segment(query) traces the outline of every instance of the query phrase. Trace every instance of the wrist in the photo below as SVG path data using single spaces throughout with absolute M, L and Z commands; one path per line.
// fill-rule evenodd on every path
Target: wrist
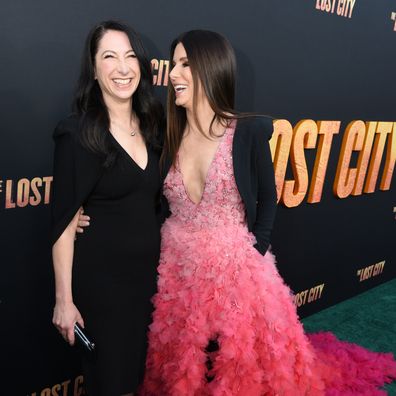
M 58 296 L 56 296 L 55 300 L 56 304 L 61 305 L 66 305 L 73 304 L 73 300 L 72 297 Z

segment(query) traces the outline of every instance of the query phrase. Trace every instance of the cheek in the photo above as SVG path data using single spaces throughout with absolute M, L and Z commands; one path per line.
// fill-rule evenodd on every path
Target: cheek
M 139 69 L 135 74 L 135 79 L 134 77 L 135 85 L 136 89 L 135 87 L 136 90 L 137 88 L 140 84 L 141 80 L 141 74 Z
M 184 77 L 189 83 L 192 87 L 193 85 L 193 80 L 190 68 L 185 68 L 183 71 Z
M 138 62 L 137 62 L 133 65 L 133 69 L 137 77 L 140 79 L 141 75 L 141 72 L 140 67 Z
M 194 92 L 195 88 L 191 72 L 190 72 L 189 68 L 187 68 L 183 70 L 182 75 L 183 80 L 187 83 L 189 88 L 189 91 L 192 95 Z
M 188 80 L 187 80 L 189 85 L 189 89 L 188 90 L 191 96 L 193 96 L 195 91 L 195 88 L 192 78 Z
M 109 74 L 111 70 L 111 65 L 107 64 L 101 64 L 96 70 L 96 76 L 98 80 L 103 81 L 104 81 Z

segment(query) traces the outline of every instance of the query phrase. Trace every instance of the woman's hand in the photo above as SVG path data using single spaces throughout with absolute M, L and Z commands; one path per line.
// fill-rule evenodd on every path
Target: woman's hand
M 74 345 L 75 340 L 74 333 L 74 326 L 76 322 L 82 327 L 84 327 L 84 322 L 80 313 L 76 307 L 73 302 L 56 302 L 54 309 L 52 322 L 65 340 L 67 342 L 71 345 Z
M 86 215 L 84 215 L 84 210 L 81 206 L 79 213 L 78 221 L 76 231 L 78 233 L 83 233 L 84 231 L 84 227 L 86 227 L 90 225 L 89 220 L 90 222 L 90 217 Z

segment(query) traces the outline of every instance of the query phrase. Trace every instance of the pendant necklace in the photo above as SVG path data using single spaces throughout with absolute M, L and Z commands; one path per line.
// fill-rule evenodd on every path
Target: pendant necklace
M 135 126 L 135 129 L 134 127 L 130 133 L 130 136 L 134 137 L 137 133 L 138 128 L 138 124 L 134 122 Z

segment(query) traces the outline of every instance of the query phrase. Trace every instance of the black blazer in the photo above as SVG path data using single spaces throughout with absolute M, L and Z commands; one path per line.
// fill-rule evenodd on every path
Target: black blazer
M 238 190 L 245 206 L 248 229 L 255 235 L 257 242 L 254 247 L 264 256 L 270 244 L 270 237 L 276 212 L 277 200 L 274 172 L 268 140 L 270 139 L 273 131 L 273 123 L 271 118 L 264 116 L 253 116 L 251 117 L 238 119 L 233 140 L 233 146 L 232 150 L 234 174 Z M 165 197 L 163 197 L 162 210 L 165 215 L 169 215 L 169 208 Z M 169 159 L 165 164 L 163 171 L 163 178 L 164 180 L 171 166 Z
M 56 242 L 73 218 L 80 206 L 83 206 L 103 173 L 104 169 L 102 165 L 103 159 L 99 156 L 89 151 L 82 146 L 78 138 L 79 127 L 79 119 L 76 117 L 70 117 L 59 122 L 54 132 L 53 136 L 55 143 L 54 161 L 51 206 L 52 228 L 52 245 Z

